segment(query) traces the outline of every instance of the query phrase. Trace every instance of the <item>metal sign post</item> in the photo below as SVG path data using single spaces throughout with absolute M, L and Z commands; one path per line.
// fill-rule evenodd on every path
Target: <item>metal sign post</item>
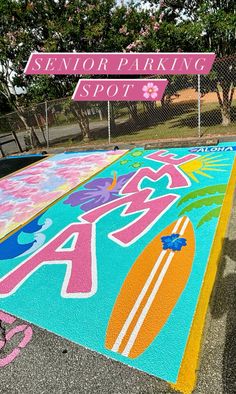
M 108 142 L 110 145 L 111 141 L 111 126 L 110 111 L 110 103 L 108 100 Z
M 49 147 L 49 134 L 48 119 L 48 112 L 47 101 L 45 101 L 45 116 L 46 130 L 47 146 L 48 149 Z
M 200 139 L 201 135 L 201 91 L 200 80 L 200 76 L 198 73 L 198 136 Z

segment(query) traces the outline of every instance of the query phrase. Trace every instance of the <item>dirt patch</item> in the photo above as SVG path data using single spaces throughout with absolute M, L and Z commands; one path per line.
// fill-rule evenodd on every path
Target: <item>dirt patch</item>
M 198 98 L 198 94 L 195 90 L 190 88 L 191 89 L 185 89 L 178 92 L 179 96 L 177 96 L 173 98 L 173 102 L 177 103 L 182 102 L 184 102 L 192 100 L 197 100 Z M 201 97 L 201 102 L 208 103 L 218 103 L 218 100 L 217 95 L 215 92 L 211 92 Z M 236 92 L 235 90 L 233 99 L 236 99 Z

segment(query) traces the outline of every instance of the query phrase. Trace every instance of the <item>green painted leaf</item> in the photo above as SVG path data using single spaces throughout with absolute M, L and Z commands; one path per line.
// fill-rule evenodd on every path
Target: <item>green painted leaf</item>
M 133 169 L 134 168 L 138 168 L 141 167 L 142 163 L 138 162 L 136 162 L 132 164 Z
M 221 207 L 217 207 L 215 208 L 210 211 L 205 215 L 203 216 L 199 222 L 198 221 L 197 227 L 199 227 L 205 223 L 209 221 L 213 218 L 217 218 L 219 216 L 221 209 Z
M 208 194 L 225 193 L 227 185 L 225 184 L 219 184 L 217 185 L 211 186 L 199 189 L 189 193 L 179 200 L 179 201 L 177 205 L 179 206 L 188 201 L 195 198 L 204 196 Z
M 143 155 L 144 152 L 141 150 L 137 150 L 133 152 L 130 154 L 134 157 L 137 157 Z
M 201 199 L 198 200 L 188 205 L 184 208 L 183 208 L 179 214 L 179 216 L 180 216 L 196 208 L 200 208 L 204 206 L 210 206 L 214 204 L 221 205 L 223 201 L 224 197 L 224 196 L 222 193 L 221 195 L 215 196 L 211 196 Z

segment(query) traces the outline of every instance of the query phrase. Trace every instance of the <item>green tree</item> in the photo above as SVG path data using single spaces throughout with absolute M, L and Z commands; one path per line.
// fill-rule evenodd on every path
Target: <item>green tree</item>
M 165 3 L 161 2 L 163 11 L 163 22 L 155 39 L 150 36 L 147 39 L 147 43 L 154 51 L 156 47 L 163 51 L 172 51 L 181 50 L 187 52 L 215 52 L 217 56 L 212 72 L 207 76 L 201 77 L 201 93 L 216 92 L 222 117 L 222 125 L 227 126 L 231 121 L 231 106 L 234 94 L 236 79 L 236 23 L 235 0 L 166 0 Z
M 28 123 L 24 113 L 24 107 L 39 101 L 71 95 L 74 88 L 76 78 L 64 76 L 57 77 L 47 76 L 25 76 L 23 72 L 27 59 L 32 51 L 57 51 L 88 50 L 93 44 L 106 20 L 107 9 L 112 7 L 115 2 L 108 0 L 104 3 L 103 13 L 100 12 L 102 1 L 91 2 L 79 1 L 70 2 L 68 1 L 40 0 L 31 1 L 1 0 L 0 5 L 1 22 L 0 33 L 0 48 L 1 52 L 0 63 L 0 90 L 7 100 L 12 109 L 16 111 L 27 128 Z M 78 119 L 83 136 L 88 137 L 89 125 L 83 120 L 86 116 L 83 104 L 78 110 L 81 114 Z M 97 23 L 93 24 L 95 19 Z
M 45 52 L 95 52 L 99 51 L 103 52 L 124 51 L 139 37 L 140 31 L 148 24 L 149 12 L 139 9 L 135 3 L 116 5 L 115 0 L 91 0 L 87 1 L 81 0 L 0 0 L 0 15 L 1 20 L 0 35 L 0 92 L 7 98 L 9 105 L 17 112 L 27 128 L 27 120 L 24 114 L 24 108 L 30 104 L 72 95 L 78 80 L 80 76 L 25 76 L 23 72 L 28 58 L 32 51 Z M 81 131 L 85 138 L 89 137 L 89 124 L 86 109 L 86 103 L 78 104 L 72 108 L 76 112 Z

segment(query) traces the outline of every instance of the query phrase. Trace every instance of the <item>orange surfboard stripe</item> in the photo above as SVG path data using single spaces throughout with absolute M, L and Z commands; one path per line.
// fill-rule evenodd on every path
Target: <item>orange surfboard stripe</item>
M 150 242 L 138 258 L 131 269 L 126 278 L 117 299 L 108 325 L 106 337 L 106 348 L 120 353 L 130 358 L 134 358 L 141 354 L 151 343 L 159 332 L 167 320 L 184 288 L 190 275 L 194 253 L 195 245 L 193 228 L 191 223 L 187 217 L 183 217 L 166 228 Z M 181 251 L 173 252 L 169 250 L 164 251 L 162 246 L 161 237 L 173 233 L 180 233 L 182 227 L 184 231 L 183 235 L 187 240 L 187 246 L 184 246 Z M 155 266 L 157 265 L 156 271 L 150 280 L 150 276 Z M 180 224 L 175 232 L 177 222 Z M 144 293 L 145 283 L 147 288 Z M 146 285 L 149 279 L 149 286 Z

